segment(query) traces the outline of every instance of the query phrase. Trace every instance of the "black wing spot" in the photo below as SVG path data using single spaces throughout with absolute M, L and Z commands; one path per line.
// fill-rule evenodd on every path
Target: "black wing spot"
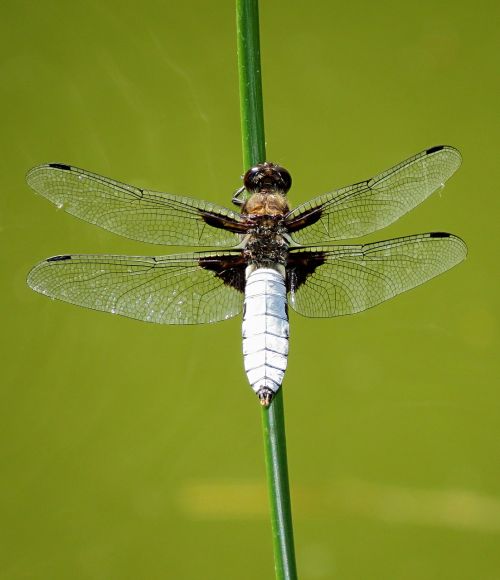
M 229 286 L 243 293 L 245 286 L 245 274 L 246 262 L 242 254 L 237 254 L 233 256 L 213 256 L 203 257 L 198 260 L 199 266 L 214 273 L 216 277 L 221 279 L 225 285 Z
M 451 234 L 444 232 L 432 232 L 429 234 L 431 238 L 444 238 L 451 237 Z
M 66 164 L 54 163 L 50 163 L 49 166 L 50 167 L 63 170 L 69 171 L 71 170 L 71 166 Z
M 46 261 L 49 262 L 65 261 L 70 260 L 72 259 L 71 255 L 61 255 L 59 256 L 55 256 L 47 259 Z
M 440 146 L 434 146 L 426 150 L 426 154 L 428 155 L 441 150 L 445 148 L 444 147 L 443 145 L 438 145 Z

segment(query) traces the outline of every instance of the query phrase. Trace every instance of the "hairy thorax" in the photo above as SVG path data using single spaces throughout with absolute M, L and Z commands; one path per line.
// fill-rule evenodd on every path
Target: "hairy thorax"
M 288 243 L 283 235 L 286 231 L 282 224 L 283 218 L 289 210 L 287 201 L 284 195 L 271 193 L 254 193 L 247 201 L 242 209 L 242 213 L 247 214 L 252 226 L 248 231 L 244 254 L 249 263 L 264 266 L 277 263 L 285 265 L 288 252 Z
M 288 203 L 284 195 L 276 193 L 259 192 L 251 195 L 242 208 L 242 213 L 250 215 L 284 216 L 289 210 Z

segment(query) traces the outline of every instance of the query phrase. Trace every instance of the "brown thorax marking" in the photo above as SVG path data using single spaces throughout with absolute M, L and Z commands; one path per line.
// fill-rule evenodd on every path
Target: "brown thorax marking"
M 288 202 L 285 196 L 280 193 L 271 193 L 263 191 L 252 194 L 242 207 L 242 214 L 247 214 L 251 216 L 284 216 L 289 210 Z
M 283 225 L 283 218 L 289 211 L 286 195 L 291 186 L 291 177 L 287 170 L 277 164 L 266 162 L 248 169 L 243 179 L 244 187 L 250 196 L 242 206 L 241 213 L 246 216 L 248 226 L 244 249 L 244 256 L 248 263 L 256 265 L 286 264 L 288 252 L 288 243 L 286 237 L 286 229 Z

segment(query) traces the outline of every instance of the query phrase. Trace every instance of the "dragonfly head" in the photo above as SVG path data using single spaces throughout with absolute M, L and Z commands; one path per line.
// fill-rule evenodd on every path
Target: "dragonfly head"
M 256 193 L 260 192 L 267 193 L 280 193 L 284 196 L 289 190 L 292 183 L 292 179 L 290 173 L 280 165 L 268 162 L 257 165 L 249 169 L 245 174 L 243 180 L 244 186 L 247 191 L 251 193 Z

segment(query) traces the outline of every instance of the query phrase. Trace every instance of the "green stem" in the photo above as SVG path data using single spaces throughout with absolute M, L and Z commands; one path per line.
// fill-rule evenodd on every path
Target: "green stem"
M 258 0 L 237 0 L 237 25 L 238 59 L 240 94 L 240 111 L 242 135 L 243 162 L 245 171 L 255 164 L 264 162 L 266 157 L 264 127 L 260 55 L 259 21 Z
M 285 431 L 283 399 L 283 390 L 280 389 L 269 407 L 262 409 L 262 420 L 267 476 L 271 509 L 274 554 L 275 562 L 276 578 L 280 580 L 295 580 L 297 576 L 295 558 L 290 493 L 289 489 Z
M 262 420 L 267 477 L 270 500 L 276 579 L 281 580 L 295 580 L 297 576 L 294 548 L 290 495 L 289 488 L 282 388 L 281 388 L 268 408 L 262 407 Z M 260 54 L 258 0 L 237 0 L 237 28 L 241 118 L 244 170 L 266 160 L 263 109 Z

